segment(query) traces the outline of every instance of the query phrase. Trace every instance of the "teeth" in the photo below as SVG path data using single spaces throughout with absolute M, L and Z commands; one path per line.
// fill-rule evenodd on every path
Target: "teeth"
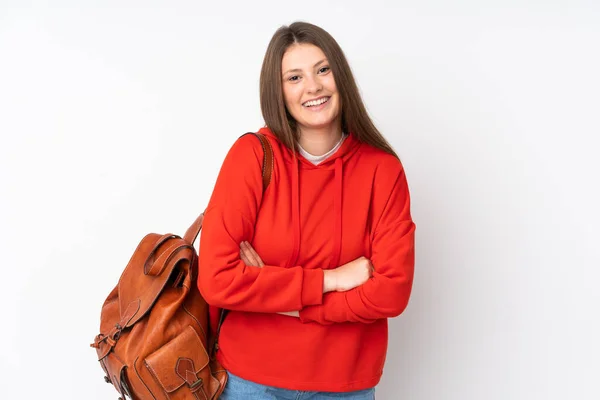
M 309 101 L 305 103 L 304 102 L 304 106 L 310 107 L 311 106 L 316 106 L 322 104 L 328 100 L 330 98 L 326 97 L 325 97 L 318 100 L 313 101 Z

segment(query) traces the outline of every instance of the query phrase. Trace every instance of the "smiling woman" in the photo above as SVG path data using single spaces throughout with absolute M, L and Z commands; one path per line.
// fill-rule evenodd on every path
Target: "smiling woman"
M 289 46 L 282 59 L 283 79 L 283 92 L 286 109 L 295 121 L 298 129 L 302 133 L 300 137 L 300 146 L 311 153 L 322 153 L 324 149 L 319 147 L 317 138 L 329 137 L 333 139 L 339 137 L 342 132 L 335 132 L 341 130 L 339 96 L 334 78 L 326 56 L 320 48 L 314 45 L 300 43 Z M 323 143 L 320 147 L 331 148 L 330 143 Z
M 244 135 L 234 144 L 224 161 L 206 212 L 200 246 L 198 287 L 209 304 L 229 311 L 221 327 L 216 357 L 228 372 L 230 378 L 222 395 L 222 399 L 312 398 L 374 399 L 374 389 L 382 376 L 387 348 L 387 319 L 402 314 L 408 303 L 412 287 L 414 264 L 414 224 L 411 217 L 408 184 L 400 160 L 368 116 L 345 56 L 336 41 L 322 28 L 302 21 L 276 30 L 266 52 L 260 78 L 261 107 L 266 126 L 258 130 L 272 147 L 272 160 L 263 166 L 263 148 L 253 135 Z M 270 184 L 263 190 L 263 169 L 272 167 Z

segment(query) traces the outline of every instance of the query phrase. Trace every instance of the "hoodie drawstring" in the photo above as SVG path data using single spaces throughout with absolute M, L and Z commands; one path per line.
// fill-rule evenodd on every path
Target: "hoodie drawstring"
M 288 267 L 292 267 L 295 266 L 299 255 L 300 239 L 300 210 L 299 187 L 299 161 L 296 157 L 292 162 L 293 171 L 292 172 L 292 200 L 291 198 L 292 206 L 292 218 L 293 240 L 293 250 L 288 263 Z
M 330 265 L 330 268 L 337 268 L 340 260 L 341 250 L 342 228 L 342 199 L 343 183 L 342 179 L 343 173 L 343 163 L 342 158 L 337 158 L 335 161 L 335 170 L 334 193 L 334 214 L 335 218 L 334 235 L 334 243 Z

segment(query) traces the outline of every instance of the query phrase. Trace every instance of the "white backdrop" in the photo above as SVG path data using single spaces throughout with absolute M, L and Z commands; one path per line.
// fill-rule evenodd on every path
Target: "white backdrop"
M 600 399 L 599 234 L 600 3 L 593 1 L 349 1 L 293 2 L 271 1 L 231 2 L 171 1 L 0 1 L 0 243 L 2 256 L 0 398 L 115 399 L 118 393 L 106 383 L 90 344 L 98 331 L 100 308 L 142 236 L 149 232 L 182 233 L 206 204 L 223 157 L 238 136 L 262 125 L 258 94 L 259 72 L 268 41 L 278 26 L 302 19 L 322 26 L 336 38 L 348 57 L 371 115 L 401 156 L 407 172 L 417 227 L 417 262 L 413 295 L 406 313 L 390 322 L 390 343 L 387 364 L 376 397 L 382 400 L 463 400 Z

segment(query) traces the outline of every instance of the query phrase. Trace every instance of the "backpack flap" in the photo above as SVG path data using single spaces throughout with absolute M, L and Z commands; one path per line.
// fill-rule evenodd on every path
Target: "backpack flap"
M 165 287 L 177 266 L 179 270 L 175 272 L 191 281 L 192 270 L 191 266 L 195 256 L 195 249 L 178 236 L 170 234 L 162 235 L 151 233 L 143 238 L 124 271 L 118 283 L 119 305 L 121 320 L 119 325 L 123 328 L 131 327 L 147 313 Z

